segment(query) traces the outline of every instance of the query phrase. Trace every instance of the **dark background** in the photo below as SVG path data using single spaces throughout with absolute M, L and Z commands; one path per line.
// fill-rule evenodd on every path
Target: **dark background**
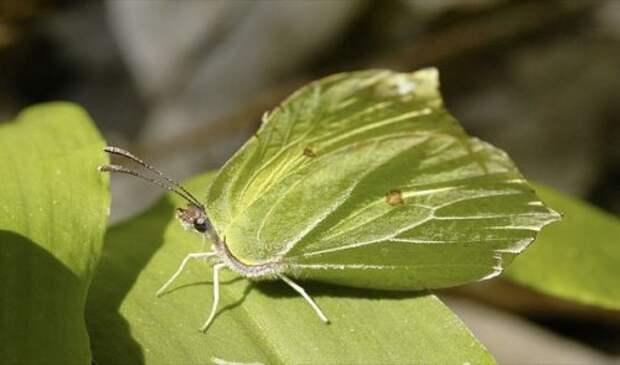
M 408 72 L 424 66 L 438 66 L 447 106 L 469 132 L 507 150 L 527 177 L 588 200 L 609 212 L 620 213 L 620 1 L 419 0 L 415 1 L 162 1 L 154 0 L 84 1 L 0 0 L 0 120 L 10 120 L 23 106 L 50 100 L 70 100 L 82 104 L 91 114 L 110 144 L 118 144 L 144 157 L 179 179 L 220 166 L 256 128 L 261 115 L 302 84 L 334 72 L 367 68 L 389 68 Z M 505 284 L 480 286 L 447 293 L 446 299 L 502 363 L 606 363 L 620 360 L 620 315 L 574 308 L 569 305 Z M 128 179 L 114 179 L 113 220 L 119 220 L 142 209 L 161 193 Z

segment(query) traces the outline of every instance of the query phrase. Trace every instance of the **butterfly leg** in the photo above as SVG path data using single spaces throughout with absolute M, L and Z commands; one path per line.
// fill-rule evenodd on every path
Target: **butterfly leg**
M 195 258 L 207 258 L 215 256 L 217 254 L 214 252 L 201 252 L 197 253 L 191 253 L 186 256 L 179 267 L 176 271 L 169 279 L 156 293 L 157 296 L 160 296 L 181 273 L 184 269 L 188 263 L 190 259 Z
M 219 271 L 226 265 L 222 263 L 218 263 L 213 266 L 213 302 L 212 306 L 211 311 L 208 318 L 200 329 L 203 332 L 205 332 L 212 322 L 215 316 L 219 302 Z
M 308 303 L 316 313 L 323 322 L 329 323 L 329 320 L 310 296 L 306 293 L 304 289 L 289 278 L 283 275 L 279 274 L 278 276 L 286 283 L 300 294 Z

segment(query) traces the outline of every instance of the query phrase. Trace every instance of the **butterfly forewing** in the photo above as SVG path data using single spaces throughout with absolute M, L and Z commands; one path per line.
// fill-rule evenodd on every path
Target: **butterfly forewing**
M 466 134 L 442 106 L 435 69 L 408 74 L 379 70 L 336 75 L 316 82 L 298 91 L 266 118 L 261 129 L 224 167 L 209 190 L 207 207 L 214 225 L 234 255 L 247 264 L 275 261 L 283 262 L 290 275 L 355 286 L 394 289 L 414 289 L 449 286 L 493 276 L 499 273 L 512 258 L 526 247 L 544 225 L 557 219 L 557 215 L 542 204 L 503 152 Z

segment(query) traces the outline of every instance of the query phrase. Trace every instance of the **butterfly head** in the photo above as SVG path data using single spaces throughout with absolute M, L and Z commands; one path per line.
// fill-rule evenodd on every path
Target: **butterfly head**
M 113 172 L 131 175 L 161 187 L 175 194 L 185 200 L 187 204 L 185 208 L 178 208 L 176 211 L 176 216 L 181 222 L 184 227 L 189 230 L 193 230 L 199 233 L 205 233 L 209 231 L 211 227 L 210 223 L 207 217 L 205 208 L 196 197 L 175 180 L 167 176 L 162 172 L 131 153 L 119 147 L 107 146 L 103 150 L 110 154 L 120 156 L 136 163 L 144 168 L 152 176 L 149 176 L 134 169 L 122 166 L 110 164 L 101 166 L 97 169 L 104 172 Z
M 177 208 L 176 212 L 176 216 L 180 221 L 184 228 L 195 231 L 199 233 L 203 233 L 207 232 L 210 228 L 210 223 L 207 217 L 205 210 L 203 206 L 199 206 L 193 203 L 188 203 L 185 208 Z

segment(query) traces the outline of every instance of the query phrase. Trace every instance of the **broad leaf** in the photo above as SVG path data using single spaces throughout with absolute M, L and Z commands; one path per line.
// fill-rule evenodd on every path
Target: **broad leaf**
M 620 275 L 620 219 L 588 204 L 539 185 L 536 189 L 546 203 L 563 214 L 563 221 L 544 230 L 537 241 L 512 263 L 507 273 L 512 280 L 540 291 L 566 299 L 610 309 L 620 310 L 620 286 L 618 282 Z
M 383 70 L 373 70 L 334 75 L 312 83 L 296 92 L 265 118 L 263 126 L 221 170 L 207 196 L 207 213 L 232 254 L 246 265 L 270 265 L 293 277 L 366 288 L 405 290 L 446 287 L 497 276 L 535 237 L 543 226 L 558 219 L 558 215 L 544 206 L 504 152 L 466 134 L 455 119 L 445 110 L 440 94 L 436 69 L 427 69 L 412 73 L 399 73 Z
M 88 364 L 90 360 L 89 342 L 84 319 L 86 293 L 101 248 L 109 205 L 108 178 L 97 171 L 97 166 L 107 162 L 107 157 L 101 151 L 103 141 L 86 113 L 78 107 L 67 103 L 51 103 L 28 108 L 14 120 L 0 125 L 0 271 L 0 364 Z
M 202 250 L 201 237 L 183 230 L 173 218 L 174 208 L 184 203 L 174 196 L 168 196 L 146 213 L 109 229 L 104 251 L 89 294 L 87 316 L 95 359 L 98 364 L 208 364 L 222 362 L 258 362 L 268 364 L 357 364 L 380 363 L 484 364 L 495 362 L 454 314 L 447 309 L 435 296 L 421 293 L 395 293 L 304 283 L 306 289 L 317 301 L 333 322 L 329 325 L 323 324 L 303 299 L 282 282 L 254 283 L 224 271 L 221 288 L 221 306 L 214 323 L 204 335 L 198 330 L 205 319 L 213 298 L 209 265 L 202 261 L 192 262 L 166 295 L 156 298 L 155 293 L 177 268 L 186 254 Z M 204 192 L 213 174 L 195 179 L 188 187 L 195 192 Z

